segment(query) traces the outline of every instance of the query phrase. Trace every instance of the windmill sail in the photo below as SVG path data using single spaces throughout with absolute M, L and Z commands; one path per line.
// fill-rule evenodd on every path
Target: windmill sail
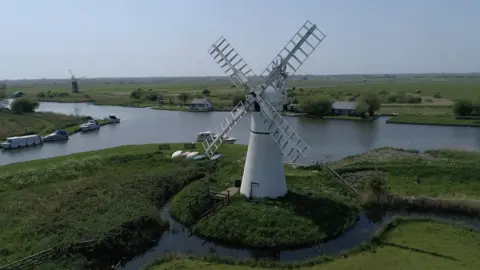
M 218 41 L 214 43 L 209 51 L 209 53 L 218 63 L 235 86 L 246 85 L 248 81 L 247 76 L 255 76 L 255 74 L 252 70 L 224 37 L 222 36 Z
M 288 159 L 289 163 L 295 163 L 299 160 L 305 159 L 309 151 L 309 147 L 284 119 L 279 112 L 275 110 L 275 109 L 269 101 L 257 95 L 256 98 L 257 102 L 260 106 L 261 112 L 264 118 L 264 123 L 267 124 L 268 131 L 272 136 L 275 142 L 280 148 L 284 156 Z
M 209 53 L 218 63 L 233 83 L 237 86 L 243 85 L 250 93 L 254 90 L 249 84 L 247 76 L 254 76 L 255 74 L 252 70 L 224 37 L 222 37 L 214 43 L 209 51 Z M 220 133 L 214 130 L 202 143 L 206 153 L 210 157 L 215 154 L 215 152 L 221 145 L 225 136 L 229 133 L 246 113 L 248 108 L 254 103 L 254 98 L 249 95 L 245 102 L 240 101 L 220 124 Z
M 264 81 L 271 81 L 271 77 L 277 78 L 282 72 L 291 76 L 296 72 L 324 39 L 327 36 L 319 30 L 315 24 L 313 24 L 309 21 L 307 21 L 280 52 L 260 75 Z
M 294 74 L 323 40 L 325 36 L 316 26 L 308 20 L 273 60 L 264 71 L 261 76 L 263 83 L 254 88 L 249 85 L 247 76 L 254 76 L 255 74 L 223 36 L 216 42 L 212 46 L 209 52 L 236 86 L 243 85 L 249 93 L 245 101 L 240 103 L 230 112 L 225 120 L 221 122 L 221 128 L 219 133 L 214 133 L 202 143 L 207 155 L 211 157 L 223 142 L 223 138 L 230 132 L 246 113 L 248 108 L 257 102 L 260 108 L 261 118 L 266 126 L 268 131 L 277 145 L 281 149 L 283 156 L 287 158 L 290 163 L 295 163 L 301 159 L 306 157 L 309 151 L 309 147 L 289 125 L 271 103 L 265 98 L 262 95 L 267 88 L 273 87 L 272 91 L 279 91 L 286 96 L 284 86 L 289 76 Z

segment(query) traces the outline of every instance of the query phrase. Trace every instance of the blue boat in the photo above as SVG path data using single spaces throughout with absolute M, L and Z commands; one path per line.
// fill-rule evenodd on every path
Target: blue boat
M 69 135 L 66 131 L 62 130 L 57 130 L 52 133 L 44 137 L 43 138 L 43 142 L 49 142 L 54 141 L 67 140 L 69 139 Z
M 205 154 L 199 154 L 195 156 L 191 159 L 196 160 L 202 160 L 207 158 L 207 155 Z

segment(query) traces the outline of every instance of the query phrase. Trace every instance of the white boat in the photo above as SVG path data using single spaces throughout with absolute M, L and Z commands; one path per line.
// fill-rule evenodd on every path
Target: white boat
M 26 135 L 28 136 L 23 136 L 11 137 L 7 138 L 6 141 L 0 144 L 0 148 L 5 149 L 13 149 L 32 146 L 39 145 L 43 144 L 43 141 L 41 137 L 37 135 Z
M 187 156 L 186 154 L 186 159 L 189 160 L 194 159 L 192 158 L 200 153 L 198 152 L 190 152 Z
M 120 121 L 120 119 L 113 114 L 110 114 L 109 116 L 104 119 L 113 123 L 119 123 Z
M 46 142 L 56 141 L 63 140 L 67 140 L 69 139 L 69 135 L 66 131 L 62 130 L 57 130 L 52 133 L 44 137 L 43 136 L 43 141 Z
M 172 155 L 172 159 L 178 158 L 182 155 L 183 151 L 179 150 L 177 151 L 175 151 Z
M 80 128 L 82 132 L 94 130 L 96 130 L 100 128 L 100 125 L 97 120 L 89 120 L 88 122 L 80 125 Z
M 218 137 L 217 136 L 215 132 L 211 131 L 206 131 L 198 133 L 197 138 L 197 142 L 202 142 L 208 139 L 211 140 L 212 140 L 212 136 L 214 139 Z M 224 144 L 234 144 L 237 139 L 236 137 L 225 136 L 224 135 L 222 140 Z

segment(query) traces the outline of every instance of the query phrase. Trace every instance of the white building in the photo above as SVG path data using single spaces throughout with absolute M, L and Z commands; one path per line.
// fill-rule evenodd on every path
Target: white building
M 195 99 L 190 103 L 189 108 L 191 110 L 209 110 L 213 109 L 213 104 L 207 99 Z

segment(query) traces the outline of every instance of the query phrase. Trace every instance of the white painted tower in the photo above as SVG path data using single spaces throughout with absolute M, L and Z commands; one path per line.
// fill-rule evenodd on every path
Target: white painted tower
M 285 176 L 285 171 L 283 161 L 283 155 L 281 150 L 269 132 L 267 121 L 260 111 L 260 106 L 255 102 L 251 111 L 251 120 L 250 135 L 245 165 L 241 184 L 240 193 L 248 197 L 267 197 L 274 198 L 286 195 L 287 191 L 287 186 Z M 272 87 L 268 87 L 265 91 L 263 95 L 269 97 L 269 100 L 276 101 L 271 103 L 277 111 L 281 111 L 283 106 L 283 95 Z
M 240 193 L 248 197 L 262 198 L 266 197 L 275 198 L 286 195 L 288 191 L 285 177 L 284 158 L 291 163 L 295 163 L 301 158 L 305 158 L 308 152 L 308 147 L 287 123 L 280 114 L 287 99 L 286 95 L 285 86 L 289 76 L 293 75 L 308 57 L 323 40 L 325 36 L 315 25 L 307 21 L 268 66 L 260 76 L 263 82 L 254 88 L 248 83 L 248 76 L 256 76 L 253 72 L 229 43 L 222 37 L 213 45 L 209 52 L 236 86 L 244 86 L 248 93 L 245 102 L 239 102 L 221 124 L 221 128 L 219 134 L 214 130 L 213 134 L 202 143 L 206 153 L 210 157 L 216 154 L 216 150 L 220 147 L 225 137 L 249 110 L 251 114 L 250 136 L 240 191 Z

